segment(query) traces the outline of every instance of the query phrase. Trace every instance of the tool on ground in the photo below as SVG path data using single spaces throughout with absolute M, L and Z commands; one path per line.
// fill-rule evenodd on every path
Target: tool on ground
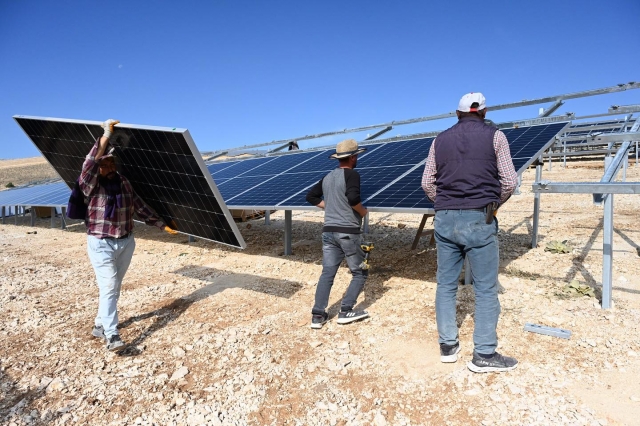
M 565 339 L 569 339 L 571 335 L 571 331 L 565 329 L 555 328 L 537 324 L 530 323 L 526 323 L 523 330 L 527 331 L 557 337 Z
M 370 268 L 369 259 L 371 251 L 374 249 L 374 244 L 370 242 L 363 242 L 365 243 L 361 244 L 361 249 L 364 251 L 365 255 L 364 259 L 360 265 L 359 266 L 360 268 L 364 270 L 368 270 Z

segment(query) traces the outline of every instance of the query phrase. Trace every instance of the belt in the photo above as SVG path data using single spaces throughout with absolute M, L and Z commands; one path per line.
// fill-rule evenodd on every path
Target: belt
M 104 239 L 115 239 L 117 240 L 124 239 L 128 238 L 131 234 L 132 233 L 128 233 L 124 235 L 119 237 L 104 237 Z

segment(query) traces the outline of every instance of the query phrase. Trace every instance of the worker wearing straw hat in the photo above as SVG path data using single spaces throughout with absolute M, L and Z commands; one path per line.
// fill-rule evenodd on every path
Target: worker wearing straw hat
M 306 197 L 307 201 L 325 211 L 322 239 L 323 245 L 323 269 L 317 285 L 312 315 L 311 328 L 321 329 L 328 319 L 327 308 L 331 289 L 340 264 L 345 259 L 352 275 L 352 279 L 342 300 L 337 324 L 346 324 L 367 318 L 369 314 L 363 310 L 354 310 L 359 294 L 363 291 L 368 271 L 361 267 L 365 254 L 361 247 L 362 242 L 361 227 L 363 218 L 368 212 L 361 202 L 360 191 L 360 176 L 356 170 L 358 155 L 367 149 L 359 148 L 356 140 L 348 139 L 339 143 L 330 158 L 338 160 L 338 166 L 311 188 Z

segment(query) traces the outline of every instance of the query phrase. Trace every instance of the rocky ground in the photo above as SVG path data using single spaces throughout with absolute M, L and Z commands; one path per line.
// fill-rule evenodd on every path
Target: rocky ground
M 465 367 L 472 354 L 473 287 L 460 285 L 458 317 L 462 347 L 461 358 L 456 364 L 440 364 L 435 321 L 435 250 L 424 237 L 416 251 L 410 248 L 421 218 L 417 215 L 374 213 L 371 218 L 372 271 L 360 303 L 373 317 L 360 323 L 338 326 L 335 317 L 350 275 L 345 267 L 339 271 L 331 300 L 331 321 L 321 330 L 309 329 L 310 310 L 321 265 L 321 212 L 293 212 L 293 256 L 283 256 L 283 212 L 274 213 L 269 226 L 262 219 L 238 224 L 248 245 L 244 252 L 202 240 L 189 244 L 186 235 L 174 236 L 137 224 L 137 247 L 119 302 L 122 338 L 132 344 L 122 353 L 109 352 L 90 333 L 97 304 L 97 290 L 87 257 L 83 224 L 74 222 L 64 231 L 49 228 L 49 219 L 0 226 L 0 423 L 10 425 L 66 424 L 125 425 L 281 425 L 550 425 L 634 425 L 640 416 L 640 262 L 639 195 L 615 196 L 614 309 L 601 310 L 598 301 L 602 277 L 602 208 L 593 206 L 590 195 L 543 195 L 539 247 L 531 249 L 533 170 L 526 171 L 521 195 L 514 196 L 500 212 L 502 309 L 499 327 L 500 351 L 520 359 L 516 371 L 499 374 L 473 374 Z M 594 181 L 602 175 L 602 161 L 574 163 L 543 172 L 544 179 L 567 181 Z M 523 331 L 526 322 L 571 330 L 570 340 Z M 544 251 L 551 240 L 566 241 L 568 253 Z M 566 288 L 573 281 L 574 287 L 595 289 L 595 298 Z M 627 180 L 640 181 L 640 167 L 630 167 Z

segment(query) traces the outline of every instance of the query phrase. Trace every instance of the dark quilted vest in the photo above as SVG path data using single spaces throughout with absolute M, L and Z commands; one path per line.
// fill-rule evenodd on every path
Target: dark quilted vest
M 481 209 L 491 202 L 499 202 L 501 189 L 493 140 L 496 128 L 486 125 L 480 117 L 462 117 L 457 124 L 438 135 L 435 141 L 436 181 L 437 190 L 434 210 L 456 209 Z

